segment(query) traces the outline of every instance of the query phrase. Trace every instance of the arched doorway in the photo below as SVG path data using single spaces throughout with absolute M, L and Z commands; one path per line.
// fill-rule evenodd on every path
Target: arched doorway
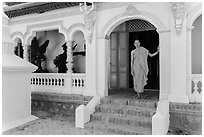
M 141 43 L 141 46 L 145 47 L 150 53 L 153 53 L 157 51 L 157 48 L 159 44 L 159 35 L 156 30 L 156 27 L 149 22 L 141 19 L 133 19 L 124 22 L 119 25 L 111 32 L 110 37 L 110 68 L 109 79 L 110 77 L 109 84 L 109 93 L 107 94 L 114 94 L 115 92 L 118 93 L 118 90 L 127 92 L 127 90 L 133 90 L 133 78 L 131 74 L 130 62 L 131 58 L 131 51 L 135 48 L 133 43 L 135 39 L 139 39 Z M 152 58 L 148 58 L 148 63 L 149 71 L 147 84 L 145 87 L 146 90 L 154 90 L 159 91 L 159 57 L 158 55 Z

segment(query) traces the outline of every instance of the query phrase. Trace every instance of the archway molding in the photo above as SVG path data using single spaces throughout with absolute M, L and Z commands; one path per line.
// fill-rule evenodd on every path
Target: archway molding
M 63 25 L 63 21 L 52 21 L 54 22 L 39 23 L 41 24 L 28 25 L 27 27 L 27 31 L 24 36 L 23 41 L 24 41 L 24 45 L 30 45 L 31 41 L 33 38 L 34 37 L 35 37 L 36 32 L 41 31 L 57 30 L 58 30 L 58 32 L 63 34 L 65 38 L 65 41 L 69 40 L 68 39 L 68 34 L 67 30 Z

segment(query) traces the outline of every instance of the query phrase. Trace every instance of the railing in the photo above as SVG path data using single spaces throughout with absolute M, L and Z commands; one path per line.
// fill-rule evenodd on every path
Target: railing
M 73 74 L 72 75 L 72 89 L 73 93 L 82 93 L 83 90 L 85 85 L 85 74 L 75 73 Z
M 190 80 L 191 86 L 189 90 L 190 90 L 190 94 L 189 97 L 190 95 L 189 99 L 190 97 L 190 102 L 194 102 L 201 103 L 202 101 L 202 74 L 193 74 L 190 76 Z
M 60 73 L 33 73 L 31 77 L 31 91 L 46 92 L 63 93 L 70 93 L 79 94 L 83 93 L 84 87 L 85 74 L 81 74 L 75 73 L 72 74 L 72 83 L 70 84 L 68 83 L 69 75 Z M 70 89 L 73 91 L 68 91 Z

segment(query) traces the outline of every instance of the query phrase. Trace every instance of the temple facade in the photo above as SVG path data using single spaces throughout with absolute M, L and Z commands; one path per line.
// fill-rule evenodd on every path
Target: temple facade
M 134 3 L 130 2 L 104 3 L 106 2 L 82 3 L 73 2 L 71 3 L 39 3 L 21 3 L 17 5 L 11 5 L 7 4 L 4 8 L 5 14 L 9 17 L 10 37 L 15 44 L 15 54 L 27 61 L 31 63 L 32 57 L 31 42 L 35 36 L 38 42 L 39 48 L 46 40 L 50 40 L 45 53 L 46 60 L 41 63 L 43 69 L 47 69 L 48 73 L 32 73 L 31 80 L 31 91 L 48 91 L 56 93 L 76 94 L 96 97 L 95 100 L 109 95 L 111 89 L 118 90 L 133 89 L 133 84 L 130 67 L 130 54 L 134 47 L 134 40 L 139 39 L 142 45 L 152 53 L 156 52 L 159 46 L 159 54 L 148 60 L 149 71 L 147 84 L 145 88 L 153 91 L 159 91 L 159 102 L 164 101 L 176 103 L 202 103 L 202 7 L 202 3 L 196 2 L 136 2 Z M 58 69 L 53 62 L 56 56 L 63 53 L 62 45 L 66 42 L 67 50 L 66 65 L 67 69 L 66 73 L 57 73 Z M 95 102 L 93 106 L 98 105 L 97 100 Z M 87 110 L 82 108 L 79 112 Z M 161 104 L 161 108 L 166 107 Z M 78 124 L 79 128 L 82 125 Z

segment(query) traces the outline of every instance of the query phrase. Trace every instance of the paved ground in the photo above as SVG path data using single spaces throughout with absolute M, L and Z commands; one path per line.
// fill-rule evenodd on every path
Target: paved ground
M 85 129 L 81 129 L 77 128 L 74 127 L 74 117 L 63 116 L 55 115 L 52 114 L 52 115 L 42 111 L 37 111 L 39 112 L 34 112 L 35 115 L 39 117 L 40 118 L 36 120 L 25 124 L 10 130 L 3 133 L 1 134 L 6 135 L 101 135 L 106 134 L 98 131 L 94 131 L 92 132 Z

